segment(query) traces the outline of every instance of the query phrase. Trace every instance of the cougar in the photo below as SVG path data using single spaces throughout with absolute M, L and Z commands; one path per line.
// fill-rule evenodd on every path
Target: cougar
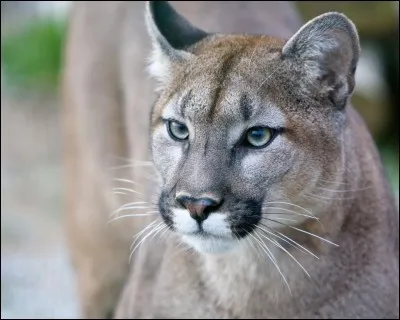
M 319 16 L 300 27 L 301 21 L 289 3 L 224 2 L 176 3 L 176 9 L 165 1 L 150 1 L 145 4 L 133 2 L 78 3 L 73 7 L 67 44 L 63 91 L 66 140 L 67 188 L 67 229 L 72 261 L 76 269 L 83 317 L 151 318 L 399 318 L 398 211 L 376 148 L 365 124 L 350 102 L 360 50 L 357 28 L 344 14 L 331 12 Z M 181 12 L 207 27 L 207 31 L 189 22 Z M 156 81 L 156 88 L 145 76 L 146 68 Z

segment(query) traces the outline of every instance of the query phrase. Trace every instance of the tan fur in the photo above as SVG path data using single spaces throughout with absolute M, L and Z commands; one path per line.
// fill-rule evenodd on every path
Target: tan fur
M 346 128 L 343 134 L 343 158 L 334 157 L 339 147 L 331 141 L 335 134 L 334 124 L 330 135 L 314 139 L 327 129 L 320 127 L 320 117 L 292 103 L 295 98 L 286 90 L 297 81 L 280 73 L 267 83 L 264 76 L 256 76 L 262 62 L 268 75 L 275 70 L 277 56 L 286 41 L 300 26 L 297 17 L 285 3 L 248 3 L 223 4 L 219 2 L 199 3 L 174 3 L 174 7 L 191 21 L 211 31 L 264 33 L 272 36 L 231 35 L 202 41 L 189 49 L 198 58 L 188 64 L 174 65 L 171 83 L 161 92 L 150 120 L 149 115 L 154 89 L 145 72 L 146 59 L 150 51 L 149 39 L 144 29 L 144 8 L 141 2 L 100 2 L 94 5 L 84 2 L 75 4 L 71 17 L 63 87 L 67 175 L 67 228 L 72 257 L 76 269 L 84 318 L 110 317 L 117 305 L 116 318 L 308 318 L 398 318 L 398 214 L 371 138 L 363 122 L 350 105 L 346 107 Z M 133 188 L 146 195 L 144 201 L 150 201 L 160 188 L 156 183 L 142 176 L 143 168 L 136 167 L 111 171 L 110 167 L 122 165 L 117 156 L 138 160 L 150 159 L 148 133 L 162 127 L 159 118 L 167 103 L 185 88 L 193 87 L 210 88 L 208 99 L 213 102 L 207 120 L 216 124 L 224 112 L 224 99 L 230 95 L 226 85 L 238 74 L 246 78 L 252 88 L 267 85 L 268 97 L 287 118 L 287 141 L 310 157 L 303 164 L 309 170 L 299 170 L 282 183 L 285 197 L 317 213 L 321 223 L 305 219 L 297 227 L 333 241 L 340 247 L 329 246 L 316 239 L 287 228 L 279 230 L 318 255 L 319 260 L 286 247 L 304 266 L 312 276 L 309 280 L 288 255 L 278 249 L 273 252 L 292 290 L 292 297 L 272 264 L 256 252 L 245 247 L 220 255 L 177 252 L 178 239 L 172 232 L 163 240 L 149 239 L 135 255 L 132 264 L 128 266 L 129 248 L 132 237 L 155 218 L 125 218 L 108 225 L 109 214 L 123 203 L 143 200 L 138 195 L 116 196 L 112 194 L 113 178 L 127 178 L 140 183 Z M 338 200 L 299 198 L 301 190 L 314 190 L 317 181 L 310 181 L 310 177 L 338 182 L 353 190 L 369 187 L 363 191 L 350 193 L 352 199 Z M 338 193 L 330 192 L 322 195 L 333 198 Z

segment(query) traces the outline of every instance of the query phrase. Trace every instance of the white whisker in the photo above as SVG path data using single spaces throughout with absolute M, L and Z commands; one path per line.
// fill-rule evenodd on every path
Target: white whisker
M 121 165 L 122 166 L 109 167 L 110 170 L 116 170 L 126 168 L 143 167 L 148 167 L 153 168 L 153 164 L 141 163 L 129 163 L 131 164 Z
M 311 216 L 309 215 L 299 213 L 296 211 L 291 210 L 289 209 L 277 207 L 265 207 L 265 209 L 276 209 L 281 210 L 292 213 L 303 216 L 314 219 L 318 220 L 318 218 L 312 215 Z
M 260 236 L 257 232 L 253 233 L 257 236 L 259 241 L 261 241 L 262 244 L 265 245 L 266 248 L 269 253 L 270 254 L 273 261 L 273 262 L 277 263 L 277 261 L 275 257 L 272 252 L 266 244 L 260 237 Z
M 169 228 L 164 224 L 162 224 L 158 230 L 154 233 L 153 234 L 150 238 L 149 240 L 153 239 L 161 232 L 166 230 L 167 229 Z
M 289 212 L 294 213 L 298 215 L 304 216 L 311 219 L 315 219 L 321 226 L 324 230 L 326 230 L 325 229 L 322 223 L 318 218 L 313 215 L 311 216 L 304 214 L 299 213 L 299 212 L 283 208 L 277 207 L 265 207 L 266 209 L 270 208 L 274 209 L 278 209 Z M 279 214 L 277 213 L 273 212 L 269 212 L 265 213 L 267 216 L 270 215 L 274 215 Z M 281 219 L 283 218 L 279 218 L 277 219 Z M 283 213 L 279 213 L 280 214 L 282 214 Z M 276 218 L 275 216 L 273 217 Z
M 111 155 L 111 157 L 124 161 L 128 163 L 136 163 L 140 164 L 145 163 L 149 164 L 153 162 L 146 160 L 137 160 L 129 158 L 122 157 L 117 155 Z
M 306 252 L 313 256 L 317 259 L 319 259 L 319 257 L 312 252 L 289 237 L 285 235 L 278 231 L 276 231 L 278 234 L 285 238 L 289 241 L 293 243 Z
M 127 203 L 121 206 L 121 208 L 124 207 L 133 206 L 131 205 L 136 205 L 149 204 L 149 202 L 141 201 L 137 202 L 133 202 Z
M 162 233 L 160 234 L 159 238 L 162 242 L 163 238 L 164 237 L 166 238 L 168 235 L 168 231 L 170 231 L 169 227 L 166 226 L 166 227 Z
M 147 202 L 130 202 L 132 203 L 127 203 L 121 206 L 117 209 L 113 211 L 110 215 L 110 217 L 112 217 L 119 212 L 124 210 L 131 209 L 151 209 L 154 207 L 150 206 L 144 206 L 141 204 L 150 204 Z
M 137 233 L 133 238 L 134 241 L 132 243 L 130 247 L 131 251 L 135 243 L 145 231 L 154 226 L 154 224 L 157 224 L 157 221 L 160 225 L 161 221 L 157 220 L 155 220 L 150 223 L 142 230 Z
M 115 178 L 114 181 L 124 182 L 136 185 L 140 185 L 140 184 L 132 180 L 120 178 Z
M 340 182 L 328 180 L 322 179 L 318 179 L 319 181 L 324 182 L 330 184 L 346 185 L 350 184 L 348 183 Z
M 111 215 L 111 217 L 118 213 L 122 211 L 132 210 L 143 209 L 152 209 L 151 207 L 145 206 L 133 206 L 129 207 L 122 207 L 114 211 Z
M 272 253 L 268 247 L 261 239 L 259 240 L 250 233 L 248 234 L 259 244 L 261 248 L 270 259 L 271 261 L 275 266 L 288 288 L 290 295 L 292 295 L 290 287 L 285 277 L 279 267 Z M 256 232 L 255 234 L 259 237 L 259 236 Z
M 281 235 L 282 236 L 277 235 L 271 231 L 265 230 L 264 231 L 278 238 L 287 243 L 298 250 L 304 253 L 307 253 L 318 259 L 319 259 L 319 257 L 295 241 L 283 234 L 278 231 L 274 231 Z M 263 224 L 260 224 L 263 226 L 271 230 L 274 230 L 269 227 Z
M 299 266 L 306 274 L 309 278 L 310 276 L 310 275 L 304 267 L 293 255 L 277 242 L 275 240 L 271 239 L 268 237 L 262 234 L 259 234 L 267 240 L 274 244 L 290 256 Z M 260 229 L 265 232 L 268 232 L 265 230 L 261 227 L 256 225 L 256 227 Z
M 312 216 L 314 216 L 314 214 L 310 211 L 301 206 L 299 206 L 299 205 L 287 202 L 279 201 L 270 201 L 265 204 L 285 204 L 296 207 L 305 211 Z
M 265 82 L 270 78 L 278 71 L 281 69 L 278 67 L 277 67 L 267 76 L 269 77 L 266 77 L 258 88 L 257 91 L 261 89 Z
M 138 213 L 140 214 L 125 215 L 119 216 L 108 221 L 108 223 L 110 223 L 119 219 L 126 217 L 139 217 L 155 215 L 154 213 Z
M 350 190 L 352 189 L 346 190 L 336 190 L 320 187 L 316 186 L 316 188 L 330 192 L 335 193 L 342 193 L 353 192 L 357 192 L 367 190 L 371 188 L 371 186 L 369 187 L 362 188 L 358 189 Z
M 113 188 L 114 191 L 126 191 L 141 195 L 145 195 L 141 193 L 132 189 L 127 188 L 123 188 L 119 187 L 120 188 Z
M 305 194 L 302 196 L 324 200 L 350 200 L 355 198 L 353 197 L 328 197 L 317 195 L 309 194 Z
M 140 247 L 141 243 L 142 245 L 146 239 L 150 236 L 156 232 L 158 232 L 163 226 L 161 221 L 157 226 L 152 229 L 151 230 L 134 248 L 131 253 L 129 257 L 129 265 L 131 260 L 131 259 L 134 253 L 138 247 Z
M 339 247 L 340 246 L 324 238 L 307 231 L 303 230 L 293 226 L 285 224 L 281 222 L 273 220 L 274 219 L 268 219 L 270 220 L 277 223 L 288 227 L 298 231 L 301 232 L 308 234 L 319 239 L 335 246 Z
M 249 59 L 248 66 L 250 66 L 252 62 L 253 55 L 254 55 L 258 47 L 258 45 L 255 45 L 253 50 L 251 54 Z
M 293 219 L 278 217 L 274 216 L 274 219 L 282 220 L 286 221 L 297 222 L 297 220 Z M 272 215 L 276 215 L 276 213 L 269 213 Z M 269 219 L 264 217 L 263 217 L 260 219 Z
M 261 251 L 257 250 L 258 248 L 256 245 L 255 247 L 252 241 L 250 240 L 253 240 L 248 237 L 245 237 L 244 240 L 247 240 L 248 244 L 250 245 L 257 255 L 258 259 L 260 256 L 260 252 Z

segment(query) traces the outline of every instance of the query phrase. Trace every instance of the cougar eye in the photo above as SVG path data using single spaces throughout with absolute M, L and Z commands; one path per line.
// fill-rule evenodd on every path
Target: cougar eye
M 253 127 L 248 130 L 246 134 L 246 141 L 250 146 L 258 148 L 266 146 L 271 140 L 273 136 L 273 133 L 271 129 L 267 127 Z
M 184 124 L 174 121 L 168 121 L 167 126 L 169 135 L 174 139 L 180 141 L 185 140 L 188 138 L 189 134 L 188 129 Z

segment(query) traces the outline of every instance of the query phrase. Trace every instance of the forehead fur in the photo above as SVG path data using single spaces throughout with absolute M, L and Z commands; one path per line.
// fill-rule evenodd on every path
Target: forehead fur
M 264 63 L 269 60 L 279 59 L 280 51 L 284 43 L 279 39 L 263 36 L 225 35 L 212 35 L 187 50 L 195 55 L 189 61 L 178 63 L 173 66 L 173 80 L 165 89 L 155 111 L 156 117 L 160 115 L 164 107 L 175 97 L 185 95 L 186 103 L 190 100 L 198 100 L 191 105 L 196 106 L 196 112 L 207 112 L 210 121 L 217 113 L 217 109 L 227 90 L 231 90 L 239 84 L 242 91 L 251 90 L 256 86 L 261 84 L 259 77 L 255 76 L 255 72 L 267 72 L 269 66 Z M 260 58 L 262 58 L 264 67 L 260 69 Z
M 153 111 L 153 126 L 159 122 L 166 107 L 174 104 L 174 112 L 179 112 L 182 117 L 196 115 L 197 121 L 212 122 L 217 120 L 220 115 L 229 113 L 228 107 L 239 116 L 238 109 L 249 107 L 249 110 L 241 110 L 243 114 L 247 112 L 256 112 L 259 107 L 271 107 L 278 108 L 284 113 L 297 112 L 306 113 L 308 117 L 315 117 L 307 110 L 310 106 L 315 105 L 316 101 L 310 101 L 308 95 L 304 93 L 298 80 L 300 76 L 287 62 L 281 59 L 282 51 L 285 41 L 277 38 L 266 36 L 240 35 L 221 35 L 217 34 L 208 37 L 186 50 L 194 54 L 189 61 L 173 63 L 171 82 L 166 86 Z
M 197 100 L 186 110 L 196 114 L 199 120 L 210 122 L 229 111 L 229 102 L 233 105 L 241 101 L 243 106 L 255 104 L 258 109 L 264 105 L 276 105 L 286 114 L 301 115 L 303 124 L 309 120 L 314 124 L 323 122 L 334 125 L 342 121 L 330 116 L 337 114 L 336 118 L 343 118 L 340 113 L 345 107 L 355 85 L 354 76 L 360 51 L 357 31 L 353 23 L 343 14 L 331 12 L 317 17 L 307 23 L 287 41 L 269 36 L 211 34 L 197 28 L 180 15 L 166 2 L 150 2 L 147 7 L 146 18 L 148 29 L 153 40 L 153 55 L 150 71 L 160 82 L 161 96 L 153 112 L 153 125 L 159 121 L 163 109 L 173 97 L 180 96 L 182 101 Z M 186 98 L 182 99 L 185 90 Z

